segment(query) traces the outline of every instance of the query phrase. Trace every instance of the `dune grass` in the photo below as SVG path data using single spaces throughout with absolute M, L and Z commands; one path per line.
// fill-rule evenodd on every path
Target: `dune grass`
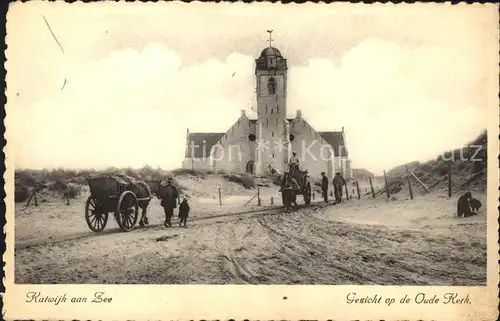
M 110 167 L 102 170 L 90 169 L 65 169 L 63 168 L 38 170 L 34 169 L 19 169 L 15 171 L 16 201 L 21 202 L 27 199 L 30 189 L 35 189 L 38 191 L 43 191 L 52 192 L 59 195 L 64 195 L 69 194 L 70 198 L 74 198 L 80 194 L 82 186 L 87 184 L 87 178 L 97 175 L 108 174 L 119 174 L 126 175 L 134 179 L 144 181 L 151 187 L 160 181 L 164 181 L 171 177 L 181 192 L 185 187 L 180 185 L 175 178 L 188 175 L 206 179 L 210 175 L 217 175 L 222 177 L 228 181 L 236 183 L 241 185 L 248 189 L 256 187 L 253 177 L 246 174 L 221 172 L 213 172 L 206 170 L 177 169 L 170 171 L 164 170 L 160 168 L 153 168 L 149 166 L 145 166 L 137 169 L 131 168 L 122 168 Z

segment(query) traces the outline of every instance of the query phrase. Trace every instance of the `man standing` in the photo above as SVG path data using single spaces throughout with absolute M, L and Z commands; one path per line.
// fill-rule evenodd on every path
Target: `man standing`
M 325 172 L 322 172 L 321 175 L 322 175 L 322 179 L 321 186 L 324 199 L 325 203 L 328 203 L 328 187 L 329 181 L 328 183 L 328 178 L 325 174 Z
M 301 181 L 299 166 L 300 164 L 296 152 L 292 152 L 292 156 L 289 161 L 289 174 L 292 179 L 293 179 L 294 183 L 297 187 L 302 183 L 298 181 Z
M 335 202 L 336 204 L 341 202 L 342 198 L 342 188 L 346 183 L 345 179 L 344 179 L 340 173 L 341 172 L 337 172 L 332 182 L 334 187 L 335 198 Z
M 290 164 L 295 164 L 299 165 L 299 160 L 297 156 L 295 155 L 297 155 L 296 152 L 292 152 L 292 157 L 290 159 Z
M 165 214 L 165 218 L 164 227 L 172 227 L 171 220 L 174 210 L 177 206 L 178 190 L 173 184 L 173 178 L 168 178 L 167 185 L 162 187 L 163 191 L 161 199 L 161 205 L 164 209 Z

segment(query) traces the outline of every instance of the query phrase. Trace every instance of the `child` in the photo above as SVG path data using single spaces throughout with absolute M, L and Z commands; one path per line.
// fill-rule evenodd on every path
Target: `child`
M 187 219 L 189 214 L 190 208 L 188 203 L 187 202 L 187 198 L 184 198 L 182 202 L 179 207 L 179 219 L 180 217 L 179 227 L 183 226 L 182 225 L 182 223 L 184 227 L 187 227 Z

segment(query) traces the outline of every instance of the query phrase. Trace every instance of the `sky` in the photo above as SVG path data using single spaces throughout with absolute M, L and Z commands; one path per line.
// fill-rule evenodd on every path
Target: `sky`
M 288 61 L 288 81 L 287 114 L 293 117 L 299 108 L 304 118 L 319 132 L 344 128 L 353 168 L 365 168 L 377 173 L 406 162 L 434 158 L 443 151 L 462 146 L 476 137 L 486 126 L 489 101 L 487 87 L 499 73 L 490 71 L 496 67 L 498 48 L 497 13 L 494 6 L 450 5 L 331 5 L 132 3 L 41 3 L 33 2 L 11 4 L 7 18 L 7 136 L 10 157 L 14 157 L 16 168 L 87 168 L 159 166 L 168 170 L 180 167 L 184 157 L 186 128 L 193 132 L 225 132 L 236 120 L 244 108 L 250 116 L 255 102 L 254 60 L 268 44 L 268 29 L 273 29 L 273 46 L 277 47 Z

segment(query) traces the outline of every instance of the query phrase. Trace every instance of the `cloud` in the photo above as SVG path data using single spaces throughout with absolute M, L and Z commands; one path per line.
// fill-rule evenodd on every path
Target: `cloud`
M 13 130 L 13 140 L 20 143 L 16 155 L 17 166 L 40 167 L 65 166 L 85 167 L 161 165 L 167 167 L 179 167 L 184 153 L 185 132 L 187 127 L 200 130 L 223 130 L 231 124 L 239 114 L 240 106 L 245 104 L 244 98 L 252 96 L 252 58 L 233 53 L 224 61 L 210 60 L 198 65 L 182 66 L 181 56 L 162 45 L 152 44 L 140 51 L 127 49 L 111 53 L 108 57 L 72 68 L 67 77 L 68 83 L 65 89 L 50 99 L 31 105 L 26 108 L 13 110 L 16 126 Z
M 345 127 L 349 147 L 355 167 L 365 167 L 379 172 L 407 161 L 433 158 L 446 149 L 460 146 L 469 141 L 481 130 L 486 127 L 485 106 L 471 103 L 480 102 L 485 92 L 480 89 L 475 91 L 468 88 L 481 81 L 483 74 L 473 71 L 481 62 L 472 56 L 462 56 L 460 52 L 440 51 L 433 47 L 425 46 L 418 48 L 416 56 L 414 48 L 405 48 L 388 41 L 379 39 L 367 39 L 345 53 L 337 67 L 329 60 L 311 60 L 308 65 L 291 68 L 290 108 L 303 108 L 303 113 L 312 124 L 324 130 Z
M 90 167 L 159 165 L 166 168 L 180 167 L 184 155 L 186 127 L 193 131 L 224 131 L 238 118 L 240 109 L 248 109 L 250 104 L 255 104 L 254 57 L 234 52 L 222 60 L 210 59 L 186 66 L 178 53 L 163 44 L 153 43 L 140 50 L 128 48 L 110 53 L 107 57 L 82 64 L 68 67 L 67 84 L 65 89 L 40 102 L 14 109 L 9 116 L 16 119 L 11 138 L 16 147 L 16 165 L 22 167 Z M 444 149 L 455 147 L 470 140 L 476 132 L 485 127 L 485 107 L 475 104 L 482 93 L 466 90 L 481 81 L 482 73 L 477 71 L 475 57 L 453 52 L 454 55 L 442 54 L 437 48 L 423 47 L 411 50 L 386 40 L 374 38 L 365 40 L 345 52 L 337 64 L 331 59 L 311 57 L 306 65 L 289 65 L 288 115 L 293 115 L 296 109 L 302 109 L 304 117 L 320 131 L 346 127 L 348 145 L 355 167 L 364 167 L 377 171 L 411 160 L 433 157 Z M 451 83 L 454 89 L 435 89 L 435 85 Z M 463 103 L 457 100 L 453 93 L 459 95 Z

